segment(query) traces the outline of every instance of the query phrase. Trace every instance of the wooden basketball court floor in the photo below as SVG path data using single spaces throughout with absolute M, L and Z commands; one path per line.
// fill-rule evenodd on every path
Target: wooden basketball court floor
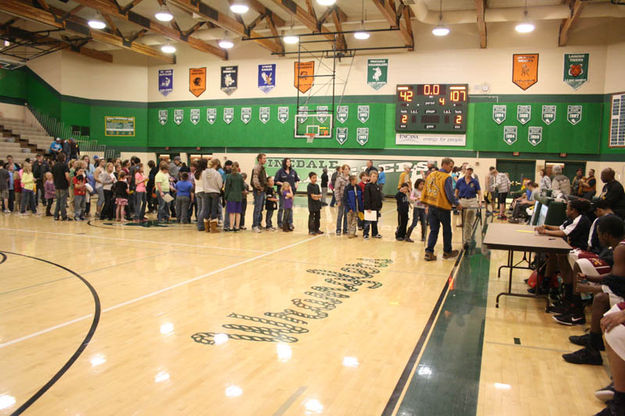
M 500 309 L 494 309 L 494 296 L 504 287 L 504 279 L 496 279 L 496 269 L 505 259 L 504 253 L 481 251 L 481 239 L 457 260 L 443 260 L 439 241 L 437 262 L 423 261 L 423 243 L 394 242 L 395 201 L 386 201 L 382 221 L 383 240 L 350 239 L 334 236 L 336 209 L 324 208 L 322 215 L 323 236 L 309 236 L 306 231 L 307 211 L 301 199 L 294 211 L 296 232 L 199 234 L 192 225 L 144 227 L 103 222 L 54 222 L 46 217 L 0 215 L 0 414 L 57 415 L 567 415 L 593 414 L 602 408 L 592 393 L 609 382 L 607 368 L 567 365 L 559 355 L 574 350 L 566 338 L 584 329 L 558 326 L 542 310 L 542 303 L 531 299 L 505 298 Z M 454 228 L 454 246 L 460 247 L 460 228 Z M 251 225 L 251 208 L 246 219 Z

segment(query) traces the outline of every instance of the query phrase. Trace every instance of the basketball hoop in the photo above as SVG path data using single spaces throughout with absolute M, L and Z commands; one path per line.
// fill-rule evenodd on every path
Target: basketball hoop
M 313 143 L 314 141 L 315 134 L 313 133 L 307 133 L 305 134 L 306 138 L 306 143 Z

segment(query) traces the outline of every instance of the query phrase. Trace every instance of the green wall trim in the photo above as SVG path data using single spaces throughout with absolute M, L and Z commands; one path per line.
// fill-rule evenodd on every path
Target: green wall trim
M 487 95 L 483 95 L 469 95 L 469 101 L 473 103 L 602 103 L 606 101 L 606 97 L 610 97 L 611 94 L 539 94 L 533 95 L 511 94 Z
M 24 105 L 26 104 L 26 100 L 21 98 L 12 97 L 4 96 L 0 96 L 0 102 L 3 103 L 17 105 Z

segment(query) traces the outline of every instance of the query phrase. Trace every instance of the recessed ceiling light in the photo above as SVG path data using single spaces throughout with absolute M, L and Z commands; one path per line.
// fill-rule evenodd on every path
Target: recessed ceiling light
M 283 37 L 283 41 L 288 44 L 295 44 L 299 42 L 299 37 L 294 35 L 287 35 Z
M 535 27 L 534 23 L 528 22 L 524 22 L 516 25 L 515 30 L 519 33 L 530 33 L 534 31 Z
M 88 23 L 89 27 L 100 30 L 104 29 L 106 27 L 106 23 L 101 20 L 97 19 L 91 19 L 93 20 L 89 20 Z
M 231 41 L 227 39 L 221 39 L 218 44 L 220 48 L 227 49 L 231 49 L 234 45 L 235 44 Z
M 249 11 L 249 7 L 244 1 L 238 0 L 236 1 L 235 1 L 230 5 L 230 9 L 233 13 L 238 14 L 244 14 L 248 12 Z
M 440 26 L 436 26 L 432 31 L 432 34 L 439 37 L 446 36 L 450 33 L 450 29 L 449 28 L 445 26 L 439 25 Z
M 366 40 L 370 38 L 370 33 L 365 31 L 359 31 L 354 33 L 354 38 L 355 38 L 359 40 Z
M 161 51 L 164 53 L 172 54 L 176 52 L 176 48 L 172 45 L 169 44 L 161 46 Z

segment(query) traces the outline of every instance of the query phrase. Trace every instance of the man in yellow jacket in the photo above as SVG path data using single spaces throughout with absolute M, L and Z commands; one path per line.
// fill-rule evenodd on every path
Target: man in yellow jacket
M 432 261 L 437 259 L 434 253 L 434 248 L 436 244 L 440 227 L 442 223 L 444 249 L 443 258 L 447 259 L 458 256 L 458 250 L 452 250 L 451 210 L 454 205 L 458 209 L 463 209 L 455 196 L 453 188 L 452 178 L 449 174 L 452 170 L 454 166 L 454 161 L 450 158 L 443 158 L 440 170 L 430 173 L 425 180 L 425 186 L 422 192 L 421 201 L 428 206 L 428 220 L 430 228 L 430 233 L 425 251 L 425 261 Z

